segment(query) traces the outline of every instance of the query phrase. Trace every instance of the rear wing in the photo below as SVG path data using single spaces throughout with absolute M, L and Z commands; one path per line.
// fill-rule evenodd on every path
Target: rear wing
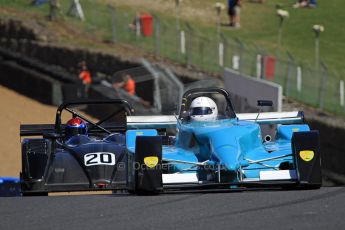
M 62 136 L 64 133 L 65 124 L 62 124 L 61 117 L 62 111 L 66 111 L 70 113 L 74 117 L 79 117 L 88 123 L 88 132 L 92 134 L 96 134 L 104 132 L 108 133 L 119 132 L 124 132 L 127 130 L 126 123 L 126 119 L 124 118 L 119 121 L 112 122 L 108 121 L 122 111 L 124 111 L 126 115 L 131 115 L 134 111 L 130 104 L 126 100 L 118 99 L 112 99 L 110 100 L 86 100 L 65 102 L 58 107 L 56 114 L 55 124 L 26 124 L 20 125 L 20 136 L 42 136 L 46 134 L 53 133 L 57 134 L 57 136 Z M 106 117 L 100 118 L 96 123 L 89 118 L 78 112 L 74 110 L 74 107 L 82 106 L 89 106 L 92 105 L 108 105 L 104 108 L 108 112 Z M 92 108 L 87 107 L 87 110 L 92 111 L 93 116 L 97 116 L 98 112 L 95 108 L 91 109 Z
M 260 113 L 258 117 L 258 113 L 243 113 L 237 114 L 237 116 L 239 120 L 252 121 L 261 124 L 289 124 L 304 123 L 304 113 L 301 111 L 295 111 L 291 112 L 268 112 Z
M 150 128 L 148 129 L 168 128 L 172 128 L 176 127 L 177 121 L 177 117 L 176 117 L 172 115 L 163 115 L 159 116 L 127 116 L 127 127 L 130 129 L 143 129 Z
M 259 124 L 289 124 L 304 123 L 304 116 L 303 112 L 299 111 L 295 111 L 293 112 L 266 112 L 258 114 L 259 113 L 241 113 L 237 114 L 237 119 L 244 121 L 251 121 L 255 122 Z M 141 128 L 139 129 L 150 128 L 172 128 L 176 126 L 177 120 L 175 116 L 167 115 L 160 116 L 127 116 L 127 127 L 130 129 Z
M 51 133 L 57 133 L 57 131 L 54 124 L 21 124 L 20 127 L 20 136 L 43 136 L 44 134 Z M 124 132 L 128 129 L 127 128 L 123 123 L 109 123 L 102 126 L 111 132 Z M 95 128 L 89 131 L 90 134 L 96 134 L 101 133 L 104 131 Z M 62 133 L 63 135 L 63 132 L 65 125 L 61 125 Z

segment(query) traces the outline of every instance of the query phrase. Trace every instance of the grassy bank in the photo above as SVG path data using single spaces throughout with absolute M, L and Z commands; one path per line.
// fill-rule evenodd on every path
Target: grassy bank
M 275 81 L 284 87 L 284 93 L 296 99 L 313 106 L 319 106 L 320 90 L 323 90 L 325 109 L 340 114 L 344 114 L 345 109 L 339 105 L 339 79 L 345 79 L 345 67 L 342 60 L 345 53 L 345 30 L 342 25 L 345 15 L 341 13 L 345 3 L 340 0 L 334 0 L 327 2 L 320 2 L 316 9 L 296 9 L 292 7 L 294 0 L 270 0 L 263 4 L 252 3 L 244 0 L 241 12 L 241 29 L 235 29 L 225 26 L 221 26 L 221 32 L 226 40 L 231 42 L 225 54 L 224 66 L 232 67 L 232 57 L 242 52 L 238 47 L 239 41 L 244 44 L 245 50 L 241 57 L 246 63 L 241 67 L 244 74 L 255 76 L 256 72 L 256 57 L 257 51 L 273 55 L 279 53 L 282 60 L 277 64 L 277 68 Z M 78 46 L 100 48 L 114 52 L 115 46 L 109 47 L 102 41 L 109 41 L 113 39 L 112 22 L 116 25 L 116 37 L 118 44 L 133 44 L 137 50 L 125 50 L 124 56 L 131 52 L 133 56 L 138 56 L 136 52 L 146 51 L 157 52 L 156 34 L 149 37 L 137 37 L 134 31 L 129 31 L 128 24 L 132 22 L 137 12 L 150 12 L 160 21 L 159 50 L 159 55 L 176 61 L 183 64 L 190 64 L 200 69 L 221 73 L 222 69 L 219 65 L 216 19 L 216 13 L 213 7 L 217 0 L 186 0 L 182 2 L 180 10 L 180 25 L 187 32 L 187 23 L 191 26 L 193 33 L 191 42 L 192 49 L 189 55 L 179 52 L 179 43 L 175 28 L 175 0 L 147 0 L 143 1 L 133 0 L 81 0 L 86 18 L 84 22 L 65 15 L 71 5 L 71 0 L 60 0 L 61 6 L 58 22 L 51 23 L 45 19 L 49 12 L 49 6 L 45 4 L 38 7 L 29 6 L 30 0 L 1 0 L 0 6 L 10 11 L 13 9 L 16 13 L 16 17 L 24 19 L 28 17 L 35 18 L 42 24 L 55 31 L 61 42 Z M 325 32 L 321 34 L 320 47 L 321 60 L 329 68 L 328 79 L 324 80 L 322 73 L 314 74 L 315 58 L 314 34 L 311 27 L 315 24 L 321 24 L 325 26 Z M 291 82 L 287 82 L 287 76 L 290 70 L 287 60 L 287 51 L 294 57 L 295 64 L 303 66 L 303 91 L 296 90 L 296 73 L 292 74 Z M 290 17 L 284 21 L 283 29 L 282 46 L 277 51 L 278 29 L 278 18 L 275 13 L 277 5 L 290 12 Z M 228 23 L 228 19 L 225 10 L 221 13 L 221 23 Z M 115 21 L 112 17 L 108 4 L 115 7 Z M 291 89 L 285 90 L 289 84 Z M 188 36 L 186 43 L 190 42 Z M 87 37 L 92 39 L 83 39 Z

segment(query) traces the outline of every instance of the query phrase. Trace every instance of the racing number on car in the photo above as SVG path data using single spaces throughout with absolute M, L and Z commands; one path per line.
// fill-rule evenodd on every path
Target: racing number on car
M 115 155 L 114 153 L 106 152 L 98 152 L 94 153 L 89 153 L 84 155 L 84 162 L 85 166 L 102 165 L 115 165 Z

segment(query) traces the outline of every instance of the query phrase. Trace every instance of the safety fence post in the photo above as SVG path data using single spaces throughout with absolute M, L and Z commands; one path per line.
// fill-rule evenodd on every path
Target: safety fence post
M 302 89 L 302 70 L 301 66 L 297 66 L 296 69 L 297 67 L 297 80 L 296 84 L 297 84 L 296 86 L 298 94 L 299 93 L 301 93 Z
M 180 30 L 179 39 L 180 37 L 180 48 L 179 46 L 180 51 L 179 52 L 184 55 L 186 54 L 186 34 L 184 30 Z
M 340 95 L 340 106 L 344 107 L 345 103 L 343 102 L 345 101 L 344 94 L 344 80 L 340 80 L 339 93 L 340 91 L 339 95 L 340 93 L 339 97 Z
M 191 66 L 192 60 L 192 52 L 193 38 L 194 34 L 193 33 L 193 29 L 189 23 L 187 21 L 186 23 L 186 27 L 188 32 L 187 33 L 187 39 L 186 56 L 186 60 L 187 58 L 186 62 L 187 66 Z
M 233 56 L 233 68 L 238 70 L 241 75 L 243 72 L 244 61 L 242 57 L 243 57 L 244 48 L 244 44 L 236 37 L 235 36 L 234 40 L 237 45 L 239 52 L 238 57 L 237 55 Z
M 263 59 L 266 54 L 267 56 L 267 51 L 260 46 L 260 47 L 254 43 L 254 46 L 256 50 L 255 56 L 256 55 L 255 61 L 254 65 L 255 65 L 253 77 L 256 77 L 257 79 L 264 78 L 263 73 L 264 75 L 264 68 L 265 68 L 263 64 Z
M 219 66 L 222 68 L 224 68 L 225 64 L 227 60 L 226 61 L 227 47 L 227 40 L 224 35 L 223 33 L 220 34 L 219 47 Z

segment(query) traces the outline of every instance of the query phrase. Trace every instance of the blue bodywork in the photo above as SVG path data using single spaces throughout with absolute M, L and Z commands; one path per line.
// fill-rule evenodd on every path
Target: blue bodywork
M 194 173 L 200 171 L 200 167 L 190 167 L 193 163 L 198 164 L 202 163 L 215 171 L 218 169 L 214 166 L 221 166 L 221 171 L 228 172 L 228 176 L 221 182 L 239 182 L 244 179 L 255 179 L 259 180 L 261 171 L 268 171 L 294 168 L 293 152 L 291 142 L 293 132 L 310 131 L 309 126 L 305 124 L 279 125 L 278 124 L 274 141 L 264 141 L 261 133 L 261 129 L 258 123 L 251 121 L 243 121 L 236 118 L 202 122 L 197 121 L 183 122 L 177 122 L 176 130 L 177 128 L 176 140 L 173 145 L 163 145 L 163 162 L 168 162 L 170 173 Z M 156 130 L 147 130 L 129 130 L 126 137 L 127 147 L 130 152 L 135 152 L 134 142 L 137 135 L 158 135 Z M 254 163 L 264 159 L 269 159 L 262 162 Z
M 7 196 L 19 196 L 20 194 L 20 182 L 19 178 L 9 177 L 0 177 L 0 197 Z
M 259 115 L 243 116 L 249 114 L 236 114 L 232 106 L 229 93 L 223 89 L 218 88 L 206 89 L 201 88 L 188 90 L 183 96 L 179 116 L 131 116 L 132 109 L 128 102 L 121 100 L 81 102 L 70 102 L 60 105 L 57 110 L 55 125 L 21 125 L 21 136 L 42 136 L 42 138 L 34 138 L 24 139 L 22 143 L 22 156 L 21 189 L 22 195 L 45 194 L 49 192 L 101 190 L 127 190 L 137 192 L 156 192 L 166 188 L 185 186 L 201 187 L 206 186 L 224 187 L 231 186 L 251 186 L 254 182 L 269 181 L 281 186 L 292 185 L 303 186 L 307 185 L 321 187 L 321 176 L 318 131 L 310 131 L 309 126 L 303 123 L 303 114 L 298 112 L 284 113 L 267 113 L 258 119 Z M 194 121 L 190 107 L 191 101 L 203 94 L 209 94 L 210 98 L 215 94 L 223 95 L 226 103 L 219 101 L 217 114 L 212 117 L 213 121 Z M 110 104 L 115 110 L 96 123 L 73 110 L 74 105 Z M 64 132 L 60 114 L 65 110 L 70 112 L 73 118 L 78 117 L 88 123 L 88 135 L 79 133 L 70 137 Z M 263 137 L 262 124 L 276 125 L 276 133 L 272 139 Z M 105 122 L 118 113 L 117 104 L 120 104 L 125 116 L 121 116 L 118 120 Z M 177 132 L 170 136 L 168 128 L 174 128 Z M 269 103 L 262 101 L 261 106 Z

